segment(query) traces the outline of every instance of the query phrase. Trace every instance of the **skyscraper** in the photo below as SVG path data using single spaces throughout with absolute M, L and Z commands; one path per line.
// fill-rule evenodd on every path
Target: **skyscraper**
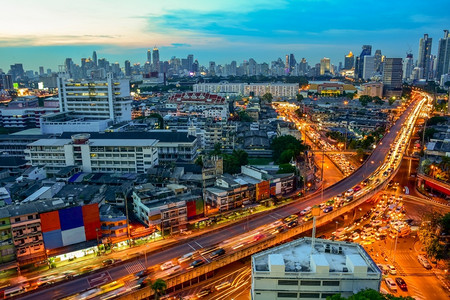
M 375 75 L 376 72 L 375 67 L 375 56 L 365 56 L 364 59 L 363 69 L 363 73 L 361 78 L 365 80 L 368 80 Z
M 431 62 L 431 58 L 432 38 L 428 38 L 428 34 L 424 34 L 424 37 L 420 39 L 419 44 L 418 66 L 418 67 L 423 69 L 422 78 L 427 80 L 430 79 L 431 71 L 432 73 Z
M 402 58 L 386 58 L 384 64 L 383 80 L 384 88 L 384 95 L 387 97 L 397 96 L 401 96 L 402 92 L 402 76 L 403 72 L 402 67 Z
M 413 54 L 411 53 L 407 53 L 406 59 L 403 62 L 403 80 L 408 81 L 410 80 L 411 75 L 414 68 Z
M 160 67 L 159 52 L 158 48 L 155 46 L 153 49 L 153 55 L 152 53 L 153 63 L 153 70 L 157 72 L 160 72 Z
M 209 75 L 213 75 L 214 77 L 215 73 L 215 63 L 214 61 L 210 61 L 209 63 L 209 67 L 208 71 Z
M 357 64 L 355 64 L 355 79 L 361 79 L 363 75 L 364 61 L 364 57 L 366 56 L 370 56 L 371 54 L 372 46 L 370 45 L 363 45 L 362 47 L 362 51 L 359 57 L 359 60 L 357 60 Z
M 41 66 L 39 68 L 39 75 L 42 75 L 40 76 L 44 75 L 44 68 L 45 67 Z
M 295 71 L 296 65 L 297 64 L 294 54 L 290 54 L 289 61 L 289 70 L 290 68 L 289 72 L 292 73 Z
M 345 56 L 344 65 L 344 69 L 349 70 L 353 68 L 354 66 L 354 56 L 352 52 L 350 51 L 348 55 Z
M 436 80 L 440 80 L 442 74 L 448 74 L 450 71 L 450 41 L 449 32 L 448 30 L 444 30 L 444 37 L 439 40 L 439 45 L 437 57 L 436 76 Z
M 187 70 L 191 72 L 193 71 L 192 67 L 194 60 L 194 56 L 193 54 L 189 54 L 187 57 Z
M 147 62 L 151 64 L 152 61 L 151 56 L 151 51 L 149 48 L 147 51 Z
M 375 51 L 374 58 L 374 68 L 375 72 L 380 72 L 381 70 L 382 56 L 381 49 L 380 51 L 379 49 Z
M 125 76 L 131 76 L 131 64 L 129 60 L 126 60 L 125 63 Z
M 328 58 L 322 58 L 320 62 L 320 75 L 325 75 L 326 73 L 330 73 L 330 59 Z
M 97 67 L 97 63 L 98 63 L 97 59 L 97 55 L 96 51 L 93 51 L 93 55 L 92 58 L 94 66 Z
M 306 75 L 308 70 L 308 64 L 305 58 L 302 58 L 299 64 L 299 75 Z

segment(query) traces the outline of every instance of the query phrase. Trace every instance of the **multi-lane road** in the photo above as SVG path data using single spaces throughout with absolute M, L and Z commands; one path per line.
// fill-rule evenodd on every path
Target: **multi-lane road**
M 216 245 L 234 236 L 240 235 L 281 218 L 286 217 L 299 211 L 308 206 L 312 206 L 318 204 L 324 199 L 328 199 L 346 191 L 363 181 L 368 175 L 376 171 L 376 169 L 382 165 L 395 139 L 407 117 L 419 101 L 415 101 L 410 106 L 396 122 L 380 143 L 366 162 L 350 176 L 335 184 L 327 188 L 321 193 L 306 200 L 298 199 L 300 200 L 287 206 L 278 208 L 264 214 L 254 216 L 248 224 L 244 224 L 238 223 L 216 231 L 204 234 L 200 236 L 182 241 L 170 248 L 147 255 L 148 265 L 157 265 L 190 252 Z M 56 299 L 76 293 L 91 288 L 87 277 L 82 278 L 76 278 L 72 280 L 52 287 L 50 286 L 43 290 L 38 290 L 28 295 L 24 295 L 23 299 Z M 145 259 L 141 258 L 122 265 L 107 269 L 109 276 L 114 280 L 136 272 L 145 265 Z

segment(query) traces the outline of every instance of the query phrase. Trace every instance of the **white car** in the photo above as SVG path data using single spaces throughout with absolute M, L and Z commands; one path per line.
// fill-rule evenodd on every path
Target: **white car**
M 387 265 L 388 269 L 389 269 L 389 273 L 392 275 L 396 275 L 397 273 L 396 269 L 395 268 L 393 265 Z
M 164 263 L 160 266 L 161 270 L 166 270 L 171 268 L 175 266 L 175 265 L 172 261 L 168 261 Z
M 189 253 L 188 253 L 184 255 L 178 259 L 178 263 L 180 263 L 181 265 L 181 263 L 192 259 L 195 253 L 193 252 Z
M 385 277 L 385 282 L 388 288 L 393 292 L 397 292 L 397 287 L 394 280 L 391 278 L 387 277 L 386 279 Z

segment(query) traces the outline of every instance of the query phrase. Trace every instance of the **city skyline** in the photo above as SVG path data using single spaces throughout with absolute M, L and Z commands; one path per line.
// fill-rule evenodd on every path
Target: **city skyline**
M 234 60 L 239 62 L 251 58 L 259 62 L 269 62 L 290 53 L 294 54 L 298 60 L 303 56 L 312 63 L 319 62 L 322 57 L 329 57 L 334 65 L 344 61 L 344 56 L 350 51 L 358 54 L 363 44 L 370 44 L 388 57 L 405 57 L 407 51 L 411 51 L 417 59 L 419 39 L 426 33 L 437 41 L 442 35 L 442 31 L 447 27 L 445 13 L 450 8 L 450 4 L 444 1 L 433 1 L 434 5 L 416 6 L 410 1 L 385 2 L 392 9 L 367 12 L 367 8 L 359 6 L 356 2 L 328 1 L 304 1 L 300 4 L 287 1 L 273 1 L 259 0 L 250 4 L 231 1 L 225 5 L 215 1 L 204 3 L 193 1 L 187 3 L 176 1 L 167 1 L 163 4 L 154 3 L 150 6 L 144 1 L 134 1 L 133 7 L 138 9 L 130 9 L 129 3 L 113 2 L 108 7 L 98 2 L 92 3 L 85 1 L 76 4 L 64 3 L 49 0 L 36 3 L 30 1 L 2 4 L 5 11 L 20 11 L 21 22 L 17 22 L 17 16 L 11 13 L 4 17 L 4 22 L 14 25 L 0 35 L 0 67 L 6 72 L 13 63 L 23 63 L 25 69 L 37 70 L 39 66 L 56 70 L 58 65 L 62 65 L 66 57 L 72 57 L 77 64 L 82 57 L 90 57 L 95 49 L 98 55 L 123 64 L 125 60 L 135 63 L 145 63 L 146 51 L 156 45 L 160 50 L 161 60 L 168 60 L 173 56 L 184 57 L 191 53 L 205 66 L 211 59 L 220 65 Z M 437 54 L 437 47 L 433 46 L 432 54 Z M 377 7 L 385 7 L 379 1 Z

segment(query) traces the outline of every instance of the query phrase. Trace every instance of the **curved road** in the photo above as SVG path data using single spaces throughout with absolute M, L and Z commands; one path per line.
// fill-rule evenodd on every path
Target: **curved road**
M 149 253 L 147 257 L 149 265 L 156 265 L 201 248 L 205 248 L 219 243 L 231 237 L 245 233 L 247 230 L 252 230 L 281 218 L 298 212 L 308 206 L 312 206 L 322 202 L 322 196 L 320 192 L 319 194 L 303 201 L 300 200 L 287 206 L 278 208 L 264 214 L 253 217 L 248 225 L 249 229 L 244 224 L 240 223 L 226 227 L 215 232 L 207 233 L 180 243 L 168 249 L 154 253 Z M 325 189 L 323 193 L 323 199 L 328 199 L 342 193 L 358 184 L 366 178 L 378 168 L 383 162 L 390 147 L 407 116 L 412 109 L 418 103 L 415 100 L 391 128 L 389 133 L 387 133 L 380 144 L 365 163 L 350 176 L 331 186 Z M 87 277 L 76 279 L 26 295 L 20 299 L 58 299 L 90 288 Z M 138 264 L 136 260 L 126 264 L 106 269 L 114 281 L 129 274 L 126 266 Z M 144 257 L 138 261 L 144 265 L 145 263 Z

